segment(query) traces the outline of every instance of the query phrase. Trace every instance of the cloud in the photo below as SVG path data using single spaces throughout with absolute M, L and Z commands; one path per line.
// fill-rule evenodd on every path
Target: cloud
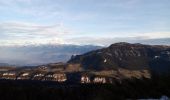
M 126 33 L 124 37 L 123 34 L 119 36 L 115 36 L 110 34 L 109 36 L 101 37 L 102 36 L 98 37 L 82 37 L 70 38 L 66 40 L 65 40 L 67 44 L 67 40 L 68 41 L 72 44 L 84 45 L 91 44 L 106 46 L 107 46 L 113 43 L 120 42 L 124 42 L 137 43 L 154 44 L 159 44 L 170 45 L 170 32 L 154 32 L 152 33 L 142 33 L 134 34 L 130 36 L 127 36 Z
M 123 42 L 136 43 L 140 43 L 154 45 L 170 45 L 170 38 L 162 38 L 150 39 L 146 39 L 141 37 L 121 38 L 96 38 L 85 37 L 81 38 L 76 39 L 78 38 L 76 38 L 68 40 L 71 41 L 72 44 L 83 45 L 94 45 L 105 46 L 109 46 L 111 44 L 119 42 Z
M 0 23 L 0 44 L 3 45 L 20 45 L 40 44 L 72 44 L 85 45 L 89 44 L 100 45 L 109 45 L 113 43 L 125 41 L 123 42 L 139 42 L 148 43 L 146 42 L 142 42 L 145 40 L 152 40 L 159 39 L 170 38 L 170 32 L 156 32 L 136 33 L 109 33 L 102 35 L 98 36 L 92 35 L 80 35 L 80 33 L 74 33 L 63 25 L 64 24 L 48 25 L 41 25 L 32 23 L 20 22 L 8 22 L 4 23 Z
M 13 13 L 18 15 L 13 15 L 10 17 L 16 17 L 16 16 L 20 18 L 19 20 L 24 20 L 24 18 L 28 19 L 32 21 L 39 21 L 44 23 L 45 22 L 50 23 L 67 21 L 68 22 L 78 21 L 92 19 L 96 17 L 96 13 L 95 15 L 94 12 L 86 11 L 81 11 L 81 7 L 80 6 L 82 2 L 80 1 L 78 1 L 77 6 L 80 7 L 80 10 L 78 9 L 75 10 L 74 7 L 72 0 L 64 1 L 66 0 L 55 0 L 57 1 L 51 0 L 4 0 L 0 1 L 0 11 L 7 13 Z
M 71 31 L 63 26 L 63 24 L 61 23 L 54 25 L 41 25 L 32 23 L 18 22 L 8 22 L 4 23 L 0 23 L 0 44 L 3 45 L 10 45 L 17 44 L 15 45 L 36 44 L 43 44 L 54 43 L 54 44 L 58 43 L 63 44 L 64 42 L 62 36 L 64 36 L 72 33 L 71 32 Z
M 0 32 L 4 34 L 14 35 L 18 34 L 31 35 L 45 35 L 49 36 L 50 35 L 55 36 L 63 34 L 69 33 L 67 29 L 61 24 L 60 23 L 55 25 L 40 25 L 31 23 L 15 22 L 11 22 L 7 23 L 0 23 Z
M 88 35 L 80 35 L 80 33 L 74 32 L 65 27 L 64 26 L 62 23 L 57 24 L 53 25 L 41 25 L 32 23 L 20 22 L 8 22 L 4 23 L 0 23 L 0 43 L 6 45 L 10 45 L 15 44 L 19 45 L 28 44 L 49 44 L 47 43 L 54 44 L 77 44 L 84 45 L 88 44 L 103 45 L 108 45 L 112 43 L 125 41 L 126 42 L 138 42 L 139 40 L 143 40 L 150 39 L 148 40 L 155 39 L 166 38 L 170 38 L 170 32 L 156 32 L 136 33 L 118 33 L 114 33 L 101 34 L 100 36 L 92 35 L 86 34 Z
M 51 0 L 1 0 L 0 3 L 0 10 L 7 12 L 6 11 L 13 13 L 20 14 L 18 15 L 28 16 L 41 19 L 46 19 L 55 17 L 60 15 L 61 10 L 60 5 L 59 5 L 56 3 L 51 2 Z
M 22 45 L 20 46 L 25 45 L 36 45 L 51 44 L 55 44 L 53 45 L 60 44 L 66 44 L 64 40 L 61 38 L 54 37 L 52 38 L 33 38 L 19 39 L 13 39 L 7 40 L 9 39 L 1 40 L 0 41 L 0 45 L 1 43 L 0 47 L 1 46 L 14 46 L 19 45 L 17 46 Z
M 142 37 L 147 37 L 147 39 L 152 39 L 165 38 L 170 38 L 170 32 L 149 32 L 147 33 L 141 33 L 143 34 L 139 33 L 139 34 L 135 36 Z

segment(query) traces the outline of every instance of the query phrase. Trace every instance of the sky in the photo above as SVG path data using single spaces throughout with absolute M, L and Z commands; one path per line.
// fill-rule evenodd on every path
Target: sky
M 140 42 L 137 40 L 159 40 L 161 39 L 165 44 L 170 41 L 170 0 L 0 0 L 0 45 L 16 45 L 39 44 L 73 44 L 84 45 L 88 44 L 99 45 L 108 45 L 114 42 L 121 42 L 125 41 L 129 42 L 133 41 Z

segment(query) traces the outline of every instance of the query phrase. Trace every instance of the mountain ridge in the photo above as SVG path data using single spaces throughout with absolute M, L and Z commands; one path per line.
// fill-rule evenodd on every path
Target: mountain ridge
M 170 69 L 170 46 L 160 45 L 146 45 L 137 43 L 133 44 L 128 43 L 124 42 L 120 42 L 111 45 L 108 47 L 102 49 L 96 50 L 86 53 L 82 55 L 78 55 L 73 57 L 67 62 L 70 63 L 79 63 L 84 69 L 101 70 L 109 70 L 113 69 L 122 68 L 133 70 L 138 69 L 146 69 L 150 70 L 159 71 L 159 70 L 168 72 Z

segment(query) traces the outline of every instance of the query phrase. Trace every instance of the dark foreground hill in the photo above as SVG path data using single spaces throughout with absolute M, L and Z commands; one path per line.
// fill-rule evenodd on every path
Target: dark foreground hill
M 109 70 L 123 68 L 130 70 L 138 70 L 145 69 L 154 71 L 159 72 L 169 72 L 170 70 L 170 46 L 152 45 L 134 44 L 127 43 L 121 42 L 122 43 L 117 43 L 113 44 L 106 48 L 92 51 L 82 55 L 78 55 L 73 57 L 67 63 L 80 64 L 82 68 L 90 70 Z
M 146 99 L 151 98 L 156 100 L 164 96 L 170 97 L 170 80 L 169 78 L 161 77 L 162 78 L 155 77 L 157 78 L 149 79 L 138 80 L 140 79 L 123 80 L 120 84 L 120 82 L 115 82 L 115 84 L 78 84 L 62 83 L 64 84 L 54 82 L 50 82 L 32 81 L 22 81 L 4 80 L 0 80 L 0 100 L 127 100 L 127 99 L 131 100 L 142 99 Z M 164 100 L 168 100 L 170 99 L 166 99 Z

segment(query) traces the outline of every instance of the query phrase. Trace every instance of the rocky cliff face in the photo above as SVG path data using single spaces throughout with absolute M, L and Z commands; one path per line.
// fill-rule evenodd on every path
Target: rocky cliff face
M 160 72 L 166 72 L 170 71 L 170 48 L 169 46 L 151 45 L 136 44 L 132 44 L 121 42 L 122 43 L 117 43 L 113 44 L 106 48 L 93 51 L 87 53 L 82 55 L 78 55 L 73 57 L 67 62 L 70 63 L 77 63 L 81 65 L 84 69 L 93 70 L 112 70 L 122 68 L 130 70 L 143 70 L 145 69 Z

